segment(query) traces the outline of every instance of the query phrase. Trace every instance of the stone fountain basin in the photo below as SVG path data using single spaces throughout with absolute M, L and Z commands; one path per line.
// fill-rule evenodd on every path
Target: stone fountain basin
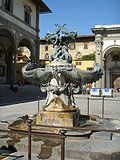
M 67 129 L 66 127 L 68 126 L 63 126 L 63 128 L 59 126 L 55 128 L 55 126 L 54 124 L 52 129 L 52 127 L 46 127 L 44 126 L 42 127 L 38 125 L 36 125 L 36 115 L 34 115 L 32 119 L 32 131 L 39 132 L 50 133 L 54 133 L 58 134 L 61 129 L 63 129 L 67 130 L 67 131 L 66 135 L 69 136 L 80 136 L 80 137 L 84 136 L 88 136 L 92 133 L 91 131 L 92 129 L 105 130 L 103 129 L 119 130 L 120 128 L 120 120 L 117 119 L 107 118 L 102 119 L 101 117 L 94 115 L 89 115 L 91 116 L 85 115 L 80 115 L 80 123 L 76 126 L 74 126 L 74 128 L 83 127 L 88 129 L 88 131 L 83 131 Z M 23 116 L 23 117 L 15 121 L 7 127 L 11 130 L 22 131 L 28 131 L 28 122 L 29 116 L 28 119 L 24 119 L 25 116 Z
M 80 123 L 76 126 L 73 127 L 82 127 L 89 128 L 89 130 L 93 128 L 102 129 L 100 130 L 104 129 L 119 130 L 120 128 L 120 120 L 111 118 L 106 118 L 102 119 L 102 118 L 96 115 L 92 115 L 88 116 L 89 115 L 82 115 L 81 113 L 80 118 Z M 27 122 L 29 118 L 28 116 L 28 119 L 24 119 L 25 116 L 24 116 L 19 119 L 15 121 L 7 127 L 11 130 L 23 130 L 27 131 L 28 129 L 28 122 Z M 61 128 L 56 128 L 55 130 L 55 124 L 54 126 L 53 124 L 54 128 L 40 127 L 36 125 L 36 115 L 34 115 L 32 119 L 32 129 L 35 131 L 39 131 L 43 132 L 42 131 L 58 133 L 60 129 Z M 65 126 L 62 127 L 65 128 Z M 59 125 L 58 127 L 60 127 Z
M 89 127 L 89 128 L 94 127 L 101 128 L 101 130 L 104 126 L 103 122 L 105 121 L 101 118 L 95 115 L 88 116 L 86 115 L 80 115 L 80 123 L 76 126 L 73 127 Z M 25 130 L 23 131 L 28 131 L 28 121 L 29 117 L 26 119 L 25 117 L 27 116 L 22 116 L 22 117 L 15 121 L 7 127 L 11 130 L 16 130 L 21 131 Z M 55 129 L 55 125 L 53 125 L 54 127 L 53 128 L 51 127 L 52 128 L 48 127 L 41 127 L 38 125 L 36 125 L 36 123 L 37 115 L 34 115 L 32 119 L 32 130 L 35 131 L 46 132 L 59 133 L 59 130 L 63 129 L 62 128 L 56 128 Z M 71 130 L 67 129 L 70 134 L 71 132 Z M 64 130 L 65 128 L 65 126 L 63 126 L 63 128 Z M 81 134 L 79 130 L 79 133 L 78 131 L 76 132 Z M 61 126 L 56 125 L 59 127 Z M 76 135 L 75 131 L 74 132 Z M 72 134 L 74 135 L 73 132 Z

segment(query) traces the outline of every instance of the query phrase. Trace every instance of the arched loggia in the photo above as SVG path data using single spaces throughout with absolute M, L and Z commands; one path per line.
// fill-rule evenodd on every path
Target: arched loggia
M 17 64 L 16 69 L 16 82 L 19 83 L 24 83 L 23 76 L 22 78 L 22 73 L 21 71 L 23 66 L 31 61 L 32 61 L 33 53 L 33 46 L 31 41 L 24 37 L 21 37 L 21 38 L 18 45 L 17 52 L 16 60 Z
M 16 51 L 16 47 L 14 34 L 11 30 L 4 27 L 0 27 L 0 45 L 1 55 L 3 55 L 2 59 L 1 57 L 0 60 L 0 65 L 1 63 L 0 67 L 2 67 L 4 71 L 4 75 L 1 75 L 0 78 L 0 83 L 14 83 L 15 81 L 15 62 L 13 58 L 14 56 L 15 58 Z
M 112 45 L 114 46 L 109 46 L 108 49 L 107 47 L 103 53 L 104 64 L 104 68 L 105 74 L 104 79 L 105 87 L 114 88 L 114 82 L 120 75 L 120 46 L 118 45 Z

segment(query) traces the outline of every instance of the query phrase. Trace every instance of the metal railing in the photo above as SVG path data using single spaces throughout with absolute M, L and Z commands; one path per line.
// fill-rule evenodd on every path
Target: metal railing
M 58 129 L 59 128 L 60 130 L 58 134 L 54 133 L 42 132 L 43 131 L 35 132 L 37 131 L 32 131 L 32 125 L 31 120 L 28 120 L 28 128 L 27 132 L 26 130 L 21 130 L 21 131 L 16 129 L 11 131 L 12 130 L 6 130 L 0 129 L 0 132 L 12 134 L 19 134 L 28 136 L 28 160 L 31 160 L 31 147 L 32 143 L 31 138 L 32 135 L 37 136 L 48 137 L 61 139 L 61 160 L 65 160 L 65 139 L 67 136 L 66 134 L 68 130 L 75 131 L 90 131 L 94 132 L 103 131 L 114 133 L 120 133 L 120 129 L 107 129 L 91 128 L 87 128 L 75 127 L 71 127 L 61 126 L 63 127 L 57 126 L 41 125 L 36 125 L 38 128 L 38 126 L 41 127 L 54 128 Z M 112 135 L 114 134 L 111 134 L 111 138 L 109 139 L 112 139 Z M 78 138 L 78 135 L 77 136 Z
M 18 134 L 28 136 L 28 160 L 31 160 L 31 143 L 32 145 L 31 137 L 32 135 L 35 136 L 49 137 L 54 138 L 61 139 L 61 160 L 64 160 L 64 155 L 65 151 L 63 150 L 65 150 L 64 145 L 65 147 L 65 132 L 63 131 L 60 132 L 60 134 L 51 133 L 43 132 L 45 133 L 38 131 L 40 132 L 36 132 L 31 130 L 32 128 L 31 121 L 28 121 L 28 131 L 24 130 L 20 130 L 22 131 L 15 129 L 17 130 L 8 130 L 0 129 L 0 132 L 4 133 L 13 134 Z
M 94 98 L 91 98 L 87 97 L 87 114 L 89 117 L 90 113 L 90 100 L 94 100 Z M 98 100 L 102 100 L 102 104 L 101 108 L 102 108 L 101 118 L 104 118 L 104 106 L 105 96 L 103 96 L 102 99 L 96 99 Z
M 112 101 L 116 101 L 116 102 L 120 101 L 120 99 L 118 100 L 119 99 L 116 100 L 107 98 L 104 96 L 103 96 L 99 98 L 95 97 L 97 98 L 92 97 L 88 97 L 86 98 L 87 100 L 87 114 L 89 117 L 90 113 L 90 101 L 95 100 L 96 100 L 102 101 L 101 105 L 102 103 L 101 108 L 101 118 L 102 118 L 106 117 L 104 116 L 105 112 L 105 101 L 109 101 L 107 100 Z

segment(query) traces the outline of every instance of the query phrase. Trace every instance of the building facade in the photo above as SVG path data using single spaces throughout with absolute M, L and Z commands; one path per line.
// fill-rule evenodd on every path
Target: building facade
M 93 56 L 95 55 L 95 59 L 97 63 L 101 64 L 103 68 L 103 74 L 102 78 L 98 81 L 97 81 L 95 86 L 98 88 L 115 88 L 114 83 L 117 78 L 120 77 L 120 26 L 119 24 L 117 25 L 107 25 L 101 26 L 103 25 L 97 25 L 93 28 L 92 29 L 92 33 L 93 31 L 94 35 L 82 35 L 77 37 L 76 41 L 74 41 L 70 42 L 69 47 L 69 53 L 72 55 L 73 59 L 72 63 L 76 65 L 79 69 L 88 70 L 92 70 L 94 66 L 93 65 L 94 60 Z M 46 64 L 49 63 L 48 60 L 49 54 L 53 54 L 53 48 L 52 44 L 48 43 L 45 39 L 41 39 L 40 44 L 40 50 L 41 56 L 40 54 L 40 59 L 45 61 Z M 91 60 L 91 56 L 87 58 L 87 55 L 93 55 Z
M 95 35 L 95 39 L 96 57 L 96 61 L 102 65 L 103 67 L 103 74 L 102 79 L 100 79 L 97 83 L 97 87 L 104 88 L 114 88 L 114 82 L 119 76 L 120 78 L 120 26 L 119 24 L 117 25 L 107 25 L 103 26 L 99 25 L 95 26 L 92 30 Z
M 69 52 L 72 56 L 72 63 L 76 65 L 77 68 L 85 70 L 91 70 L 95 67 L 93 67 L 94 58 L 89 59 L 89 61 L 84 57 L 87 57 L 89 55 L 95 55 L 95 44 L 94 39 L 95 41 L 95 36 L 93 35 L 80 35 L 82 36 L 78 36 L 75 41 L 71 41 L 69 44 Z M 45 62 L 45 64 L 48 64 L 49 63 L 48 59 L 49 55 L 53 53 L 53 49 L 54 49 L 52 44 L 51 44 L 44 39 L 41 39 L 40 42 L 40 60 Z M 81 59 L 85 58 L 84 59 L 84 60 Z
M 40 42 L 39 35 L 39 14 L 42 13 L 46 13 L 51 12 L 50 10 L 43 1 L 39 0 L 0 0 L 0 83 L 16 83 L 16 60 L 18 55 L 18 51 L 20 47 L 22 47 L 26 46 L 30 51 L 30 60 L 34 62 L 38 62 L 39 56 L 39 40 Z

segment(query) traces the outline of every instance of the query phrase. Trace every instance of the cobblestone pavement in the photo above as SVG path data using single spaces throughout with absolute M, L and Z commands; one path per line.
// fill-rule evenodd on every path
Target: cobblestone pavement
M 36 97 L 39 96 L 41 96 L 42 97 L 40 101 L 40 109 L 42 109 L 42 106 L 45 102 L 45 94 L 43 97 L 42 95 L 39 90 L 39 89 L 35 87 L 31 87 L 31 90 L 28 86 L 27 88 L 28 89 L 24 91 L 24 87 L 21 87 L 18 94 L 12 93 L 11 92 L 7 86 L 6 92 L 3 87 L 0 93 L 0 121 L 5 122 L 5 121 L 12 122 L 18 118 L 19 117 L 26 114 L 31 115 L 36 114 L 38 109 L 38 101 L 36 101 Z M 88 96 L 90 98 L 89 102 L 90 110 L 90 114 L 94 114 L 100 116 L 101 118 L 102 106 L 102 97 L 90 97 L 90 95 L 75 95 L 75 98 L 76 106 L 80 108 L 81 112 L 81 114 L 87 114 L 87 107 L 88 103 L 87 98 Z M 119 119 L 120 121 L 120 93 L 118 93 L 112 97 L 105 97 L 104 102 L 104 109 L 105 107 L 104 116 L 106 118 L 110 118 Z M 16 156 L 24 154 L 24 158 L 17 158 L 22 160 L 22 159 L 26 160 L 27 158 L 27 153 L 18 152 L 15 154 Z M 59 158 L 54 156 L 50 158 L 48 159 L 50 160 L 54 160 L 59 159 Z M 36 154 L 32 154 L 32 158 L 33 160 L 35 159 L 36 160 Z M 59 157 L 60 157 L 60 151 L 56 151 L 58 150 L 56 148 L 55 153 L 59 153 Z M 69 156 L 72 153 L 72 150 L 70 150 L 69 152 Z M 76 150 L 76 156 L 80 154 L 81 156 L 81 152 L 79 153 L 78 154 Z M 21 101 L 19 101 L 19 97 L 21 97 Z M 72 158 L 67 158 L 70 160 L 70 159 L 75 160 Z M 78 146 L 76 143 L 76 147 Z M 69 147 L 69 142 L 68 145 Z M 73 150 L 75 153 L 74 149 Z M 29 89 L 29 93 L 28 91 Z M 27 98 L 27 102 L 26 100 Z

